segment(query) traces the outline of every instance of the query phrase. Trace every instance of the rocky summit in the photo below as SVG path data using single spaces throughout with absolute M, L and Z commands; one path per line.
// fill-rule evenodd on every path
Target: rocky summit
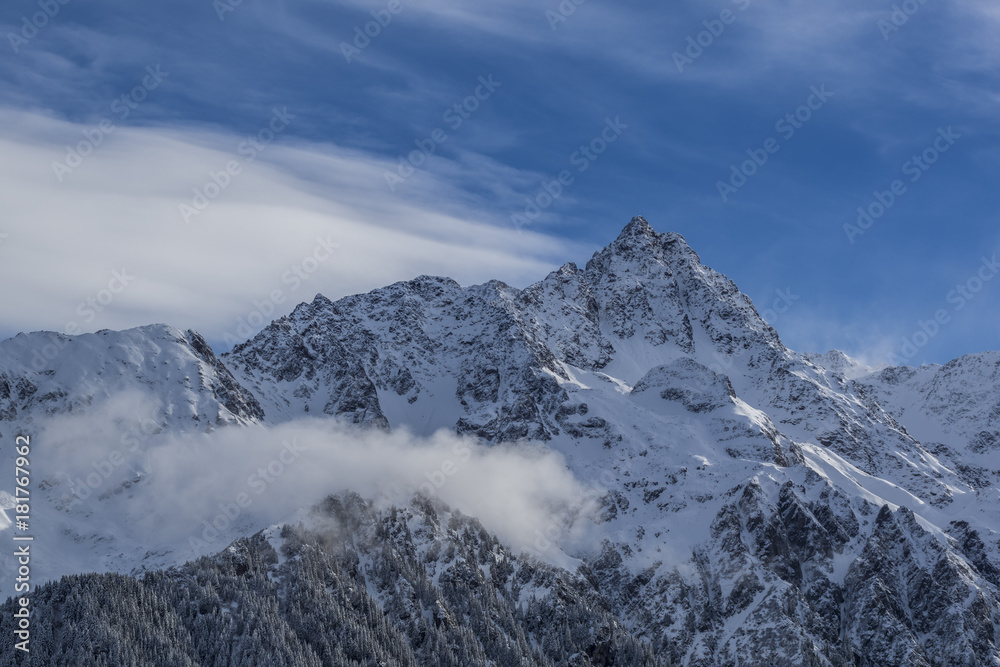
M 114 469 L 106 498 L 74 508 L 72 480 L 54 480 L 38 495 L 55 525 L 65 526 L 66 549 L 97 548 L 86 565 L 67 564 L 45 589 L 48 618 L 65 623 L 85 616 L 107 646 L 108 664 L 147 664 L 113 642 L 135 624 L 106 610 L 89 615 L 66 601 L 75 589 L 108 585 L 139 614 L 166 615 L 170 628 L 148 638 L 166 664 L 210 664 L 216 635 L 250 654 L 298 655 L 291 664 L 433 664 L 435 654 L 451 656 L 439 664 L 950 666 L 1000 665 L 1000 352 L 968 355 L 943 366 L 869 368 L 842 353 L 804 354 L 790 350 L 733 282 L 702 263 L 680 234 L 658 232 L 639 216 L 582 268 L 570 262 L 522 290 L 497 281 L 465 287 L 448 278 L 424 276 L 332 302 L 320 294 L 225 354 L 216 355 L 201 336 L 162 325 L 70 337 L 46 333 L 23 334 L 0 343 L 0 431 L 5 437 L 97 409 L 125 390 L 143 397 L 156 433 L 192 434 L 322 418 L 373 430 L 429 436 L 443 429 L 492 445 L 530 440 L 560 454 L 573 475 L 597 493 L 588 541 L 569 540 L 563 526 L 538 539 L 559 545 L 562 563 L 515 551 L 475 521 L 423 496 L 389 510 L 356 495 L 330 497 L 298 528 L 253 527 L 231 548 L 186 566 L 155 557 L 123 527 L 108 530 L 105 509 L 143 491 L 135 465 Z M 54 657 L 84 650 L 54 625 L 44 646 Z M 326 625 L 313 627 L 301 610 L 308 604 L 323 610 Z M 336 538 L 322 535 L 320 516 L 337 516 Z

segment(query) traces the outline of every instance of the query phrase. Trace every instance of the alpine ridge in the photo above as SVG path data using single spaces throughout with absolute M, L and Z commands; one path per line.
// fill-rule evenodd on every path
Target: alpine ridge
M 626 653 L 651 664 L 650 650 L 669 665 L 854 665 L 1000 665 L 1000 352 L 983 352 L 939 366 L 868 368 L 840 352 L 804 355 L 789 349 L 732 280 L 704 265 L 680 234 L 657 232 L 640 216 L 583 266 L 564 265 L 523 290 L 496 281 L 465 287 L 448 278 L 425 276 L 334 301 L 319 295 L 219 357 L 199 334 L 160 326 L 71 337 L 37 333 L 0 342 L 0 431 L 6 436 L 67 413 L 86 413 L 124 390 L 146 396 L 157 430 L 187 433 L 281 424 L 309 416 L 331 419 L 369 429 L 431 435 L 442 429 L 493 444 L 533 440 L 562 455 L 575 477 L 600 490 L 590 545 L 562 541 L 567 527 L 556 525 L 550 538 L 566 556 L 557 574 L 542 576 L 545 547 L 525 556 L 535 602 L 571 604 L 574 619 L 593 619 L 592 641 L 563 638 L 570 664 L 626 664 Z M 402 511 L 434 528 L 417 536 L 403 530 L 396 546 L 412 570 L 418 561 L 464 577 L 515 557 L 486 537 L 463 537 L 461 520 L 450 533 L 427 516 L 451 511 L 419 498 Z M 373 548 L 361 546 L 387 514 L 339 528 L 355 532 L 351 577 L 370 594 L 389 623 L 405 633 L 410 616 L 462 608 L 447 587 L 411 598 L 392 592 Z M 537 628 L 517 615 L 529 598 L 495 577 L 491 584 L 512 619 L 504 631 L 526 646 Z M 266 546 L 259 536 L 238 546 L 263 582 L 283 563 L 282 545 Z M 106 569 L 152 569 L 142 547 L 117 534 L 114 549 L 125 554 Z M 99 534 L 101 510 L 112 498 L 77 509 L 60 505 L 59 515 Z M 491 553 L 440 560 L 432 542 L 484 541 Z M 415 634 L 394 650 L 400 665 L 427 653 Z M 163 605 L 173 605 L 179 583 L 152 579 Z M 68 487 L 54 482 L 41 501 L 57 506 Z M 537 664 L 558 664 L 556 644 L 546 644 Z M 115 473 L 124 483 L 138 472 L 127 465 Z M 230 567 L 224 553 L 203 569 Z M 60 346 L 55 356 L 44 352 L 54 339 Z M 260 599 L 278 605 L 273 590 Z

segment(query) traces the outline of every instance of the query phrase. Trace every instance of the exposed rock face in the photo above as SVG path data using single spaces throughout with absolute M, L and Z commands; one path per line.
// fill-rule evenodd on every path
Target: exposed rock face
M 18 337 L 0 345 L 0 418 L 15 424 L 60 410 L 81 410 L 119 386 L 153 393 L 163 407 L 164 424 L 280 422 L 303 416 L 327 416 L 369 428 L 406 428 L 424 435 L 445 428 L 495 443 L 523 439 L 539 440 L 563 454 L 575 475 L 604 487 L 600 548 L 572 554 L 584 562 L 578 572 L 626 632 L 682 665 L 1000 665 L 1000 352 L 968 356 L 941 367 L 869 369 L 839 352 L 804 356 L 790 350 L 731 281 L 703 264 L 679 234 L 658 234 L 640 217 L 581 268 L 569 263 L 523 291 L 496 281 L 466 288 L 449 279 L 425 276 L 333 302 L 320 295 L 218 359 L 198 335 L 156 328 L 72 339 L 72 345 L 86 345 L 103 377 L 90 388 L 79 363 L 23 370 L 38 346 Z M 591 664 L 613 664 L 605 637 L 587 653 Z

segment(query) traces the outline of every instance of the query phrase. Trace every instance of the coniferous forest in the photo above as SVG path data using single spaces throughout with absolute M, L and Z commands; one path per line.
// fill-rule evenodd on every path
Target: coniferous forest
M 113 573 L 72 575 L 43 585 L 34 592 L 31 653 L 5 652 L 0 665 L 131 667 L 274 667 L 464 665 L 529 666 L 568 665 L 667 665 L 656 643 L 634 638 L 618 623 L 596 587 L 582 574 L 575 575 L 511 553 L 474 519 L 455 513 L 440 503 L 419 497 L 410 508 L 377 509 L 356 495 L 332 496 L 316 509 L 310 526 L 289 526 L 236 541 L 224 551 L 177 568 L 136 577 Z M 11 637 L 14 599 L 4 604 L 0 631 Z

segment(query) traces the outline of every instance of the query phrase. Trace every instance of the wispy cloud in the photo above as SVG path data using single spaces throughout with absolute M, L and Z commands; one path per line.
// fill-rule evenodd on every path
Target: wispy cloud
M 26 250 L 8 257 L 41 259 L 43 244 L 67 270 L 47 268 L 11 307 L 11 328 L 55 327 L 122 257 L 112 240 L 95 249 L 94 237 L 140 235 L 164 253 L 140 247 L 129 255 L 150 268 L 153 280 L 139 281 L 106 312 L 105 326 L 124 326 L 154 319 L 198 326 L 202 309 L 231 318 L 309 252 L 320 229 L 358 252 L 321 265 L 307 290 L 345 293 L 422 273 L 453 273 L 464 283 L 496 276 L 514 283 L 530 280 L 564 259 L 585 259 L 637 211 L 684 234 L 751 293 L 774 291 L 758 273 L 776 271 L 774 285 L 814 284 L 817 302 L 864 301 L 858 326 L 897 304 L 885 279 L 947 252 L 974 254 L 996 224 L 989 183 L 998 170 L 996 8 L 976 0 L 923 4 L 886 38 L 881 26 L 903 2 L 722 0 L 712 6 L 690 0 L 664 5 L 646 1 L 565 3 L 527 0 L 473 6 L 453 0 L 405 1 L 384 27 L 369 26 L 389 3 L 351 0 L 280 4 L 242 2 L 221 22 L 210 2 L 187 0 L 126 8 L 100 1 L 69 5 L 21 52 L 0 60 L 0 92 L 15 111 L 3 112 L 8 185 L 2 196 L 12 204 L 4 248 Z M 968 140 L 920 185 L 920 195 L 892 210 L 865 256 L 830 240 L 858 205 L 891 177 L 936 128 L 951 126 Z M 170 206 L 226 163 L 239 141 L 285 104 L 298 116 L 292 126 L 199 217 L 202 242 L 233 249 L 210 256 L 171 237 Z M 156 64 L 172 74 L 61 189 L 52 189 L 45 166 L 109 113 L 110 105 Z M 515 239 L 508 217 L 562 170 L 569 156 L 610 114 L 631 125 L 627 136 Z M 743 154 L 775 134 L 775 120 L 796 109 L 813 85 L 826 87 L 837 97 L 736 196 L 722 203 L 714 185 Z M 443 111 L 468 97 L 479 76 L 493 74 L 504 86 L 393 192 L 385 188 L 385 173 L 443 122 Z M 874 288 L 863 294 L 817 278 L 825 267 L 848 266 Z M 937 285 L 916 277 L 912 285 L 927 301 L 899 317 L 915 321 L 937 296 Z M 340 46 L 366 27 L 377 36 L 349 63 Z M 694 39 L 703 53 L 680 73 L 673 58 Z M 179 304 L 195 295 L 211 304 L 178 322 Z M 24 10 L 12 5 L 0 10 L 0 24 L 15 29 Z M 94 262 L 69 256 L 62 239 L 74 239 Z M 225 270 L 246 286 L 225 293 Z M 153 285 L 169 308 L 148 300 Z M 761 269 L 761 255 L 770 255 L 775 266 Z M 891 254 L 902 242 L 913 253 Z
M 211 434 L 153 435 L 141 416 L 154 414 L 149 399 L 120 393 L 87 413 L 53 418 L 33 438 L 46 443 L 32 463 L 44 471 L 50 491 L 33 506 L 37 545 L 53 555 L 40 568 L 43 579 L 74 571 L 129 569 L 177 564 L 222 550 L 233 540 L 276 523 L 294 521 L 329 494 L 352 491 L 382 503 L 407 504 L 416 492 L 437 499 L 477 519 L 513 548 L 564 565 L 567 552 L 594 547 L 596 499 L 602 490 L 577 481 L 560 454 L 536 444 L 489 446 L 443 431 L 426 438 L 404 432 L 361 431 L 326 420 L 303 420 L 276 427 L 226 428 Z M 539 540 L 558 526 L 559 540 Z M 74 539 L 72 553 L 60 548 Z
M 441 180 L 428 169 L 413 177 L 410 191 L 390 195 L 383 174 L 394 165 L 375 155 L 328 144 L 305 145 L 276 138 L 251 161 L 239 149 L 247 137 L 214 132 L 118 127 L 59 182 L 52 163 L 66 161 L 67 145 L 75 149 L 95 128 L 9 110 L 2 112 L 2 195 L 9 238 L 5 243 L 0 280 L 19 286 L 0 307 L 0 315 L 9 329 L 60 329 L 75 317 L 79 303 L 106 283 L 110 271 L 124 268 L 137 277 L 134 284 L 92 324 L 94 328 L 118 328 L 158 321 L 197 328 L 210 337 L 227 331 L 252 302 L 283 286 L 282 275 L 313 252 L 319 238 L 340 245 L 334 256 L 316 269 L 294 297 L 301 302 L 319 291 L 333 298 L 424 274 L 447 274 L 466 284 L 496 277 L 521 285 L 539 278 L 565 256 L 567 244 L 532 232 L 519 233 L 504 224 L 502 206 L 491 220 L 486 201 Z M 467 161 L 460 166 L 441 160 L 443 174 L 463 171 L 467 180 L 475 169 L 486 184 L 497 166 Z M 515 196 L 487 186 L 496 201 Z M 238 175 L 223 174 L 233 161 L 241 167 Z

